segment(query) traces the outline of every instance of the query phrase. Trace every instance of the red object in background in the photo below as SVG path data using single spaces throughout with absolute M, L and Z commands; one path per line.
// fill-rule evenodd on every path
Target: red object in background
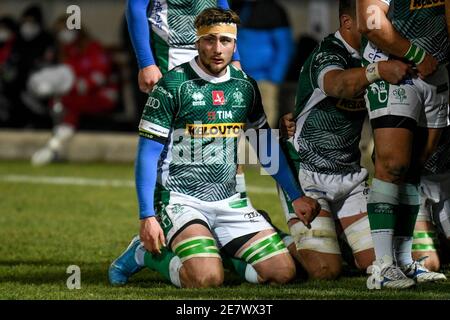
M 10 55 L 15 41 L 15 37 L 13 37 L 5 43 L 0 49 L 0 66 L 4 64 L 8 59 Z
M 74 86 L 70 92 L 61 98 L 65 111 L 63 122 L 78 127 L 79 119 L 81 114 L 96 114 L 110 111 L 116 107 L 117 103 L 118 89 L 118 85 L 110 82 L 112 74 L 112 62 L 105 50 L 98 42 L 89 41 L 83 49 L 77 44 L 70 44 L 63 47 L 63 59 L 62 63 L 69 65 L 72 69 L 75 75 L 75 81 Z

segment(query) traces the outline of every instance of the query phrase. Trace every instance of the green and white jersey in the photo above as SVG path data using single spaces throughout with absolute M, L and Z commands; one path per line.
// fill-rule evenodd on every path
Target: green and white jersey
M 146 104 L 139 127 L 140 135 L 164 143 L 165 147 L 158 165 L 158 185 L 157 192 L 168 190 L 192 196 L 204 201 L 215 201 L 222 200 L 236 194 L 235 183 L 238 139 L 241 131 L 251 128 L 261 128 L 266 122 L 259 91 L 256 82 L 241 71 L 230 65 L 225 75 L 219 78 L 209 76 L 199 67 L 194 59 L 175 68 L 167 73 L 154 88 Z
M 352 100 L 329 97 L 324 92 L 323 78 L 326 73 L 332 70 L 345 70 L 350 68 L 361 67 L 361 61 L 359 53 L 346 43 L 338 31 L 324 39 L 308 58 L 301 70 L 297 91 L 295 115 L 296 123 L 296 132 L 294 138 L 294 146 L 298 153 L 300 160 L 300 168 L 324 174 L 345 174 L 360 171 L 360 155 L 359 144 L 362 126 L 366 113 L 365 104 L 363 98 Z
M 389 6 L 388 18 L 399 33 L 416 45 L 422 48 L 435 57 L 440 62 L 445 64 L 448 60 L 448 56 L 450 48 L 450 44 L 448 38 L 447 27 L 445 13 L 445 0 L 379 0 Z
M 195 19 L 200 12 L 207 8 L 217 7 L 217 0 L 212 0 L 152 0 L 148 10 L 149 21 L 152 29 L 152 41 L 157 52 L 167 52 L 169 47 L 172 48 L 195 49 L 196 32 L 194 26 Z

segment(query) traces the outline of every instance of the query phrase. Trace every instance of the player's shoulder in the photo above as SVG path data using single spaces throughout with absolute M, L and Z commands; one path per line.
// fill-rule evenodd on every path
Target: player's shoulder
M 351 59 L 351 54 L 348 50 L 343 42 L 337 37 L 333 34 L 331 34 L 322 40 L 313 52 L 311 57 L 312 61 L 312 68 L 319 68 L 324 67 L 335 64 L 339 65 L 346 64 L 350 63 Z
M 316 51 L 316 53 L 325 53 L 330 54 L 335 53 L 343 55 L 347 54 L 348 52 L 343 42 L 338 38 L 337 38 L 335 34 L 330 34 L 321 41 Z
M 242 70 L 238 68 L 232 64 L 230 64 L 230 77 L 235 80 L 238 81 L 242 81 L 251 83 L 254 87 L 255 86 L 257 85 L 255 80 L 249 75 Z
M 163 75 L 163 77 L 159 80 L 158 84 L 162 86 L 164 86 L 168 89 L 175 89 L 179 87 L 182 83 L 191 79 L 193 75 L 188 63 L 184 63 L 172 69 Z

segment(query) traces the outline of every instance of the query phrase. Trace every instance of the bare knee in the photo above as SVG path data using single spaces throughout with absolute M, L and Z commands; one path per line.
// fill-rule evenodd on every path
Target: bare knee
M 267 264 L 267 263 L 260 265 L 255 265 L 255 269 L 257 270 L 258 274 L 262 281 L 272 284 L 285 284 L 291 281 L 295 278 L 296 274 L 296 270 L 294 262 L 290 256 L 286 256 L 286 258 L 278 259 Z
M 335 263 L 324 262 L 314 267 L 316 268 L 310 268 L 310 270 L 307 270 L 310 279 L 319 280 L 333 280 L 337 278 L 340 274 L 342 270 L 342 268 L 341 264 Z
M 224 278 L 223 272 L 203 272 L 202 274 L 198 274 L 194 277 L 191 280 L 191 286 L 194 288 L 205 288 L 218 287 L 223 284 Z
M 413 260 L 417 260 L 422 257 L 427 256 L 429 257 L 423 261 L 425 267 L 426 268 L 431 271 L 438 271 L 440 268 L 440 261 L 436 251 L 432 251 L 422 252 L 413 251 Z
M 223 268 L 219 259 L 201 258 L 195 258 L 187 260 L 183 263 L 183 267 L 180 271 L 180 278 L 184 287 L 193 288 L 204 288 L 217 287 L 223 284 L 224 278 L 224 273 Z
M 292 266 L 282 268 L 279 272 L 275 274 L 271 274 L 268 280 L 269 283 L 276 284 L 284 284 L 288 283 L 294 279 L 296 275 L 296 271 L 295 266 L 293 263 Z
M 355 264 L 358 269 L 362 271 L 366 271 L 368 267 L 372 264 L 375 259 L 375 255 L 374 250 L 372 247 L 371 249 L 365 250 L 354 254 L 354 258 Z
M 399 179 L 403 177 L 407 174 L 410 165 L 408 160 L 402 160 L 389 157 L 385 158 L 377 159 L 376 167 L 377 175 L 378 177 L 383 178 L 394 181 Z
M 342 270 L 342 260 L 340 255 L 334 254 L 322 253 L 314 251 L 308 250 L 299 250 L 299 254 L 301 259 L 301 263 L 304 268 L 308 274 L 309 279 L 324 280 L 332 280 L 337 278 L 340 274 Z

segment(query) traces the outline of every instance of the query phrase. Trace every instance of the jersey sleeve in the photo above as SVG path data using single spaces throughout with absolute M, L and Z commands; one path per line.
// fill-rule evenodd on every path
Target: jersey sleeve
M 126 6 L 126 18 L 130 37 L 137 59 L 140 70 L 141 69 L 150 65 L 154 65 L 155 61 L 151 50 L 150 39 L 150 32 L 149 23 L 147 17 L 147 10 L 150 0 L 128 0 Z
M 316 53 L 313 58 L 311 69 L 311 79 L 313 83 L 314 87 L 319 88 L 324 92 L 324 77 L 326 73 L 332 70 L 344 70 L 348 68 L 349 63 L 345 57 L 341 50 L 332 50 L 329 47 L 328 50 L 322 50 Z
M 247 120 L 246 129 L 258 129 L 264 126 L 267 122 L 266 116 L 264 112 L 261 95 L 259 89 L 255 80 L 249 78 L 250 83 L 253 90 L 253 104 L 250 108 L 247 116 Z
M 177 111 L 176 102 L 176 94 L 168 89 L 163 79 L 161 79 L 159 83 L 154 86 L 153 90 L 149 95 L 148 99 L 143 112 L 139 126 L 139 135 L 146 138 L 162 143 L 166 141 L 169 136 Z
M 381 2 L 389 6 L 390 6 L 391 0 L 380 0 Z

